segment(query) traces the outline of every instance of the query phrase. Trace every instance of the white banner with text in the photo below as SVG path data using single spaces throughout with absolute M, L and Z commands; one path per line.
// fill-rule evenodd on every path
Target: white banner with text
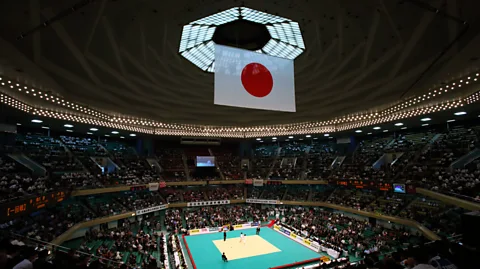
M 136 211 L 136 215 L 140 215 L 145 214 L 162 210 L 164 210 L 169 206 L 165 205 L 158 205 L 160 206 L 156 206 L 139 210 Z
M 217 200 L 215 201 L 207 201 L 191 202 L 187 203 L 187 206 L 190 207 L 204 206 L 208 206 L 223 205 L 230 204 L 230 200 Z
M 272 200 L 258 199 L 246 199 L 246 203 L 250 203 L 267 204 L 281 204 L 280 201 L 276 200 Z

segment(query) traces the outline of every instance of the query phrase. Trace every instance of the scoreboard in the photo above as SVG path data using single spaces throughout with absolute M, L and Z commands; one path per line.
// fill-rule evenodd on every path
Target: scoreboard
M 58 192 L 53 192 L 42 195 L 30 197 L 22 199 L 1 205 L 2 212 L 0 216 L 1 220 L 7 220 L 15 218 L 19 216 L 27 215 L 34 212 L 46 207 L 52 206 L 56 204 L 65 200 L 68 196 L 67 192 L 63 191 L 56 191 Z
M 359 189 L 376 189 L 384 191 L 393 191 L 393 184 L 389 183 L 378 182 L 363 180 L 348 180 L 344 179 L 346 180 L 341 180 L 331 181 L 330 184 L 332 185 L 336 185 L 348 187 L 351 187 Z
M 359 189 L 368 189 L 384 191 L 394 191 L 394 185 L 396 184 L 390 183 L 378 182 L 365 180 L 347 179 L 342 179 L 344 180 L 340 180 L 330 181 L 329 183 L 330 185 L 334 185 L 347 187 Z M 407 193 L 415 193 L 415 187 L 411 185 L 407 185 L 406 187 L 407 189 Z

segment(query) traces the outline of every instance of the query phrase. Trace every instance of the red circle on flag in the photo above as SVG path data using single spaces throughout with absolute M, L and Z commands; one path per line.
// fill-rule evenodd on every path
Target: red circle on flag
M 246 91 L 253 96 L 261 98 L 267 96 L 272 91 L 273 85 L 273 78 L 269 70 L 263 65 L 259 63 L 249 63 L 244 67 L 242 71 L 241 78 L 242 84 Z

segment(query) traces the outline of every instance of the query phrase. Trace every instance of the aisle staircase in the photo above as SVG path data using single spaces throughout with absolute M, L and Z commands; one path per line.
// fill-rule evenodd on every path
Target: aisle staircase
M 218 164 L 218 158 L 216 161 L 216 167 L 221 179 L 221 180 L 225 180 L 225 177 L 222 171 L 222 167 Z M 209 151 L 210 156 L 214 156 L 215 158 L 215 156 L 213 152 L 209 147 L 208 149 L 208 153 Z

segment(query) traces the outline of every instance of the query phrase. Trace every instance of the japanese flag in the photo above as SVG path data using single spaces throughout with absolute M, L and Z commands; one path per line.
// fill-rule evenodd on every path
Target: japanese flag
M 214 104 L 219 105 L 279 111 L 292 112 L 296 111 L 295 101 L 294 78 L 294 71 L 293 60 L 280 58 L 245 50 L 219 45 L 215 45 L 215 85 Z

